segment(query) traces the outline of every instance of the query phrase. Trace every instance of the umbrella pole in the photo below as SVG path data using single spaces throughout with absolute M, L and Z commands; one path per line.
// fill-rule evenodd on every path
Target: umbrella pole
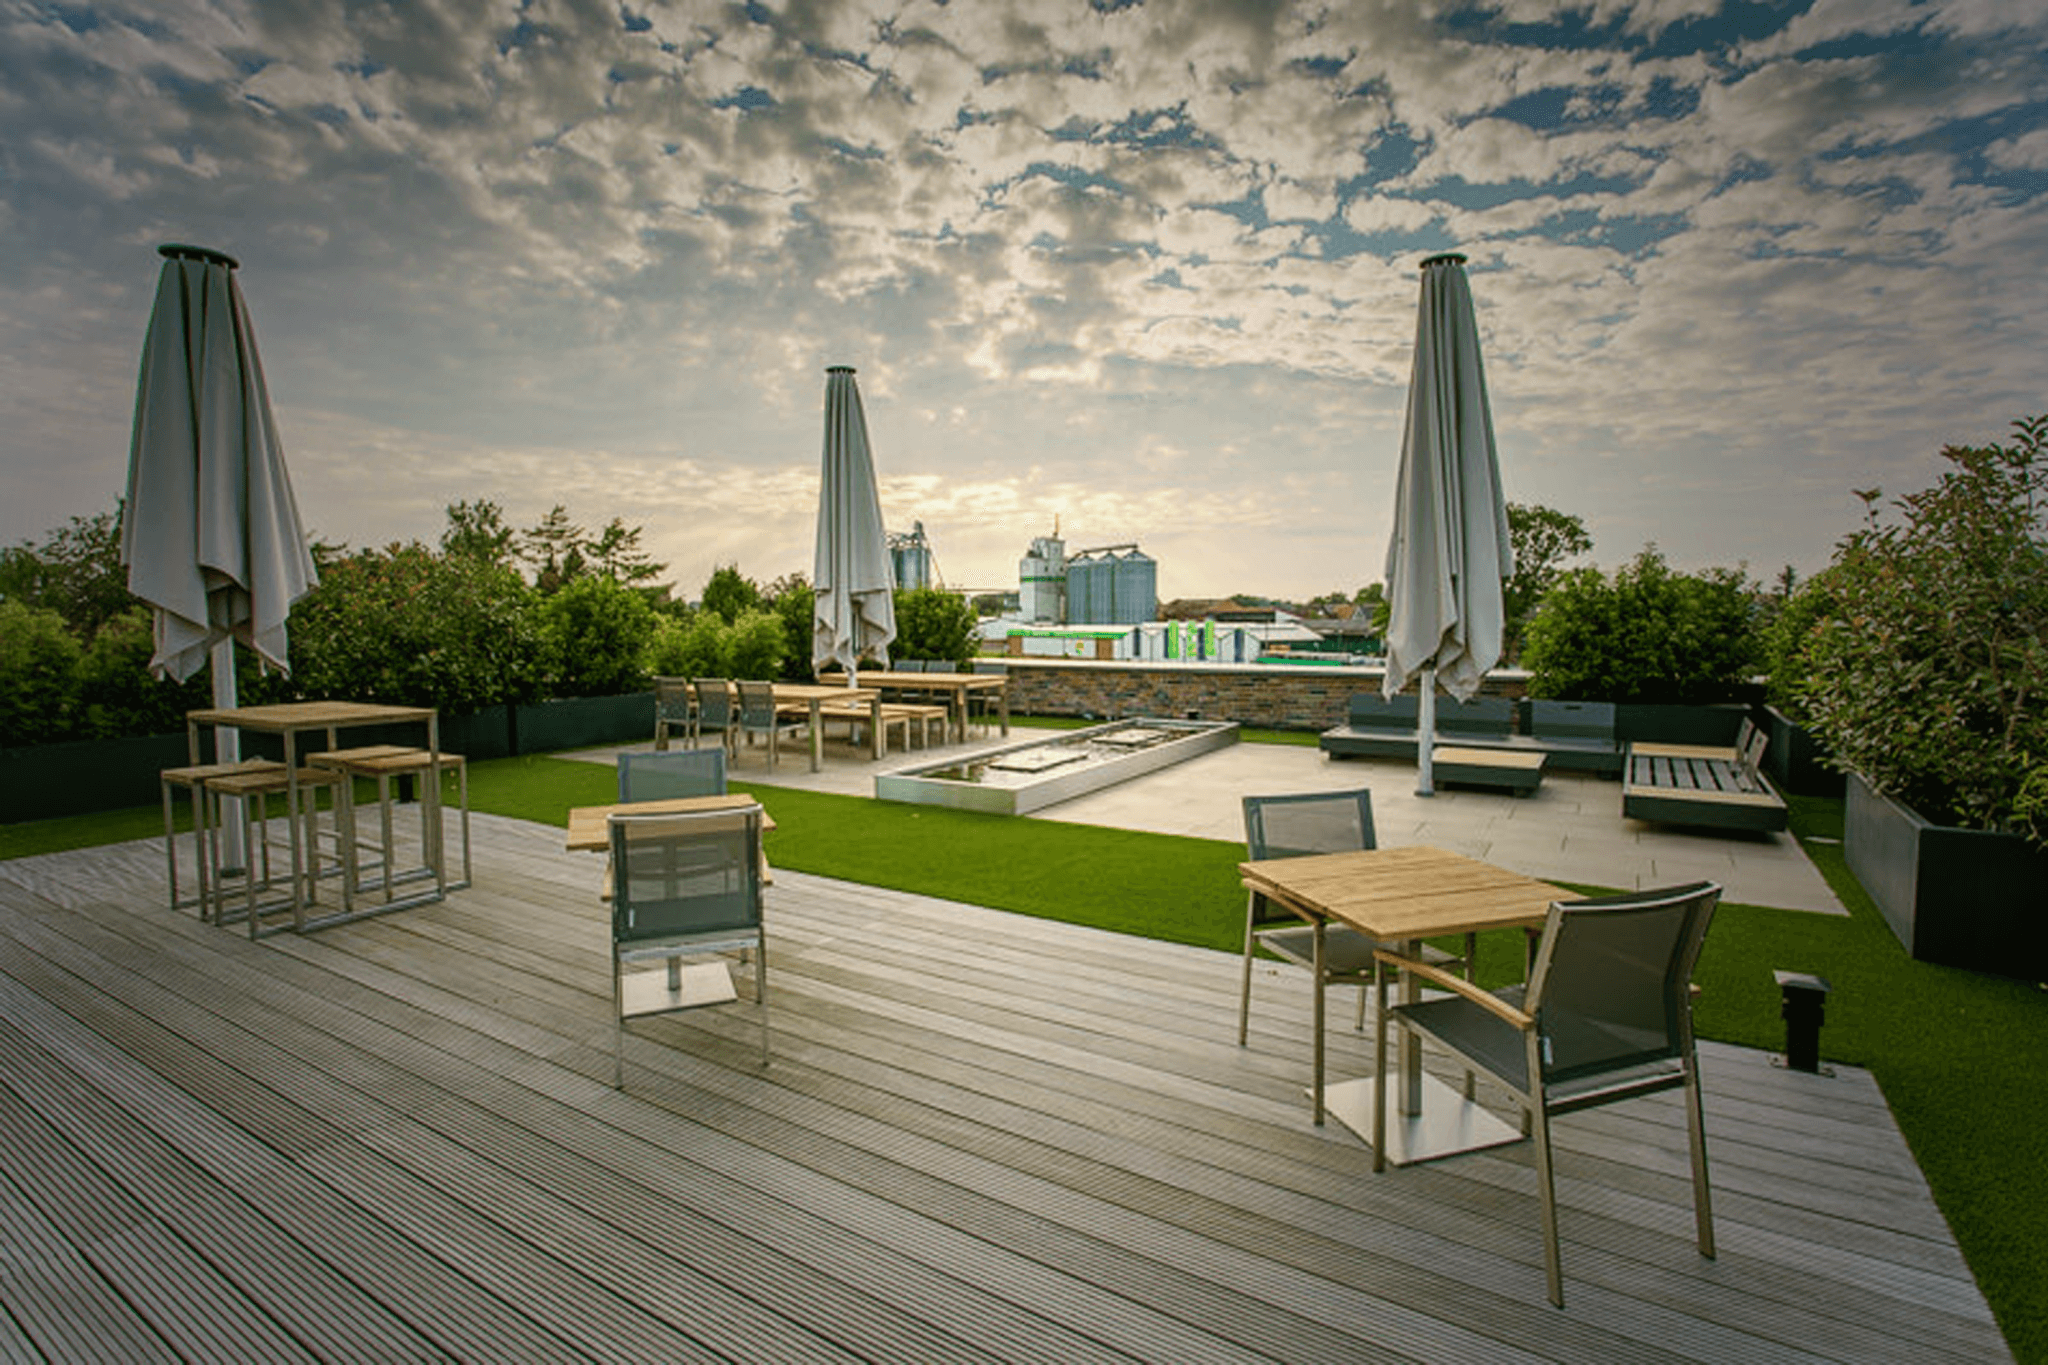
M 1433 747 L 1435 731 L 1436 692 L 1434 666 L 1423 668 L 1421 675 L 1418 734 L 1418 784 L 1415 794 L 1420 797 L 1433 797 Z
M 246 868 L 242 798 L 230 798 L 223 802 L 220 814 L 222 873 L 239 874 Z M 212 646 L 210 665 L 214 706 L 218 709 L 234 709 L 238 704 L 234 639 L 230 637 Z M 215 762 L 231 763 L 240 761 L 239 730 L 231 726 L 215 729 Z

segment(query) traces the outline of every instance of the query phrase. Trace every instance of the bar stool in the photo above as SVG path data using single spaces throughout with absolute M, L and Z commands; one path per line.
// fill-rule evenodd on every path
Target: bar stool
M 264 759 L 250 759 L 238 762 L 203 764 L 169 768 L 160 771 L 163 821 L 169 880 L 169 907 L 175 911 L 197 906 L 202 920 L 206 919 L 210 879 L 214 872 L 209 854 L 209 811 L 201 786 L 207 779 L 237 772 L 283 770 L 282 763 Z M 174 823 L 173 788 L 182 788 L 188 793 L 191 809 L 197 891 L 191 896 L 181 898 Z
M 427 771 L 437 758 L 429 750 L 390 745 L 376 745 L 311 754 L 307 761 L 344 779 L 339 784 L 341 838 L 345 851 L 345 896 L 350 900 L 363 890 L 383 890 L 386 905 L 393 903 L 399 883 L 434 876 L 442 889 L 464 889 L 472 883 L 472 860 L 465 756 L 442 751 L 432 776 Z M 415 776 L 438 782 L 442 773 L 452 769 L 457 777 L 461 820 L 462 876 L 458 882 L 447 880 L 445 836 L 437 801 L 429 802 L 422 791 L 420 798 L 422 865 L 402 873 L 398 871 L 393 817 L 392 778 Z M 357 859 L 365 844 L 356 830 L 355 778 L 375 779 L 378 788 L 380 881 L 366 887 Z
M 272 890 L 276 880 L 271 871 L 268 799 L 287 794 L 290 776 L 280 763 L 267 769 L 234 771 L 199 781 L 207 806 L 209 854 L 213 869 L 213 911 L 209 920 L 220 927 L 228 924 L 226 879 L 220 873 L 221 803 L 231 799 L 241 799 L 247 864 L 242 879 L 245 902 L 243 912 L 252 939 L 258 938 L 262 916 L 293 904 L 293 896 L 259 905 L 258 892 Z M 341 784 L 338 773 L 307 765 L 298 769 L 297 782 L 301 797 L 302 841 L 307 855 L 307 899 L 314 899 L 314 885 L 321 874 L 317 797 L 322 788 L 332 791 Z M 256 865 L 260 855 L 263 868 L 259 878 Z M 330 803 L 339 810 L 338 795 Z

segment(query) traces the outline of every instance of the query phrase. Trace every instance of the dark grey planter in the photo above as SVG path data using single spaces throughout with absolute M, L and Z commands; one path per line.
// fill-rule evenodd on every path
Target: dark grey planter
M 183 731 L 172 734 L 80 741 L 0 749 L 0 823 L 14 823 L 155 804 L 160 801 L 162 768 L 184 766 L 188 761 L 188 737 Z M 202 760 L 211 761 L 210 742 L 203 734 Z
M 1651 743 L 1729 746 L 1734 743 L 1742 721 L 1751 714 L 1750 707 L 1740 704 L 1699 705 L 1620 703 L 1616 706 L 1616 737 L 1623 743 Z
M 1844 791 L 1843 773 L 1828 765 L 1826 752 L 1811 734 L 1773 707 L 1766 707 L 1760 723 L 1769 735 L 1762 766 L 1782 792 L 1804 796 L 1841 797 Z
M 1879 907 L 1896 936 L 1915 960 L 2035 981 L 2048 980 L 2048 855 L 2017 836 L 1934 825 L 1910 808 L 1875 792 L 1860 775 L 1851 773 L 1847 781 L 1844 845 L 1849 867 Z
M 520 705 L 513 709 L 513 752 L 527 754 L 652 739 L 655 704 L 652 691 L 608 697 L 558 699 Z

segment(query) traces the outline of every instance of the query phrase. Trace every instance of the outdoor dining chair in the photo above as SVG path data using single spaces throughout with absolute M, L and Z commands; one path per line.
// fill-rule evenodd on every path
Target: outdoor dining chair
M 681 677 L 656 676 L 653 680 L 655 704 L 655 747 L 657 751 L 666 751 L 669 746 L 670 730 L 679 730 L 688 745 L 695 746 L 697 705 L 689 679 Z
M 685 814 L 614 814 L 610 817 L 613 972 L 615 1015 L 615 1088 L 623 1084 L 624 1020 L 738 1000 L 728 961 L 684 964 L 683 958 L 740 952 L 753 957 L 755 1006 L 759 1012 L 763 1066 L 770 1058 L 761 846 L 762 808 L 756 803 L 738 810 Z M 648 962 L 661 962 L 661 970 L 632 970 Z
M 1243 797 L 1243 810 L 1248 858 L 1255 860 L 1372 849 L 1376 844 L 1369 789 Z M 1289 911 L 1278 909 L 1256 893 L 1247 894 L 1239 1031 L 1239 1045 L 1247 1043 L 1254 955 L 1260 948 L 1313 972 L 1315 966 L 1313 928 Z M 1354 984 L 1360 987 L 1356 1029 L 1363 1030 L 1367 988 L 1376 979 L 1375 949 L 1381 944 L 1353 928 L 1331 924 L 1324 933 L 1324 984 Z M 1430 947 L 1425 950 L 1433 965 L 1469 967 L 1474 947 L 1469 937 L 1464 958 Z
M 805 708 L 805 719 L 800 722 L 789 719 L 777 702 L 773 683 L 764 681 L 739 681 L 736 685 L 738 692 L 738 709 L 735 726 L 738 736 L 745 741 L 763 733 L 767 737 L 768 759 L 771 769 L 778 763 L 778 741 L 783 732 L 808 728 L 808 712 Z
M 726 793 L 726 754 L 722 748 L 680 750 L 666 753 L 621 752 L 618 757 L 618 800 L 624 803 L 693 796 L 722 795 Z
M 693 683 L 697 701 L 696 728 L 692 738 L 693 745 L 704 734 L 717 734 L 721 746 L 729 750 L 733 747 L 737 720 L 730 683 L 725 679 L 699 678 Z
M 1430 1036 L 1513 1092 L 1533 1133 L 1549 1295 L 1554 1305 L 1563 1305 L 1550 1117 L 1673 1088 L 1683 1088 L 1690 1147 L 1696 1238 L 1701 1256 L 1715 1256 L 1697 1060 L 1691 1018 L 1691 976 L 1721 888 L 1708 881 L 1673 888 L 1551 905 L 1526 984 L 1491 993 L 1430 965 L 1414 963 L 1382 950 L 1380 964 L 1415 973 L 1454 994 L 1389 1008 L 1384 975 L 1379 985 L 1374 1166 L 1383 1170 L 1388 1035 L 1390 1023 Z

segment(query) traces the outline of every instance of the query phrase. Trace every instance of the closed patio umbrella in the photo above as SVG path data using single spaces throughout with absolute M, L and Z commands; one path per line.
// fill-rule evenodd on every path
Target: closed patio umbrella
M 1514 568 L 1473 305 L 1461 254 L 1436 255 L 1423 262 L 1420 306 L 1386 577 L 1389 606 L 1384 694 L 1393 698 L 1420 674 L 1418 795 L 1433 795 L 1432 754 L 1437 686 L 1460 700 L 1469 700 L 1500 655 L 1504 633 L 1503 580 Z
M 234 642 L 241 641 L 270 666 L 289 671 L 286 621 L 292 604 L 317 581 L 295 504 L 247 310 L 237 283 L 235 259 L 210 249 L 168 244 L 141 360 L 121 544 L 130 590 L 154 609 L 156 647 L 150 666 L 154 674 L 183 682 L 211 660 L 215 706 L 236 705 Z M 218 760 L 239 758 L 236 732 L 220 732 Z M 231 839 L 239 834 L 239 822 L 228 822 Z
M 883 656 L 896 635 L 892 570 L 884 532 L 863 410 L 852 367 L 836 366 L 828 368 L 820 495 L 815 550 L 813 667 L 836 661 L 846 670 L 849 684 L 855 683 L 857 662 L 864 657 Z

